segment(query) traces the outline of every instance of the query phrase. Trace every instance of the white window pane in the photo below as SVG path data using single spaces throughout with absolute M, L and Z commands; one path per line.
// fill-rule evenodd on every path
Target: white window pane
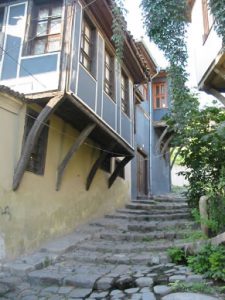
M 89 68 L 89 62 L 85 56 L 83 60 L 83 64 L 88 70 Z
M 53 34 L 60 33 L 61 31 L 61 20 L 59 19 L 55 20 L 52 20 L 50 24 L 49 34 Z
M 42 19 L 48 18 L 49 14 L 49 9 L 47 8 L 41 8 L 39 9 L 38 18 L 39 20 Z
M 45 53 L 45 46 L 46 40 L 44 39 L 39 40 L 35 41 L 33 49 L 33 54 L 36 55 Z
M 85 24 L 84 31 L 85 35 L 90 39 L 91 32 L 89 27 L 86 25 Z
M 107 80 L 110 80 L 110 72 L 107 68 L 105 71 L 105 76 Z
M 86 54 L 87 52 L 88 56 L 90 51 L 90 46 L 88 42 L 85 40 L 84 41 L 84 50 Z
M 57 36 L 57 38 L 51 38 L 48 42 L 48 52 L 56 51 L 60 50 L 60 40 Z
M 62 14 L 62 7 L 60 6 L 55 6 L 57 7 L 53 7 L 52 10 L 52 16 L 56 17 L 60 17 Z
M 46 35 L 47 33 L 47 21 L 41 21 L 43 22 L 38 22 L 37 27 L 36 35 L 39 36 Z

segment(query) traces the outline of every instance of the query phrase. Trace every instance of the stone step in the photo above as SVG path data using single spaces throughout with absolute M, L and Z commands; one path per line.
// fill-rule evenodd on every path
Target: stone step
M 135 242 L 139 241 L 140 242 L 152 241 L 158 239 L 164 239 L 168 240 L 183 239 L 187 238 L 188 234 L 187 230 L 181 230 L 177 231 L 177 232 L 173 230 L 167 231 L 154 231 L 146 233 L 133 232 L 118 230 L 103 230 L 105 231 L 99 233 L 99 236 L 101 239 L 115 241 L 124 241 L 131 242 L 129 241 Z
M 129 242 L 129 243 L 121 241 L 119 244 L 108 240 L 103 241 L 102 239 L 97 239 L 97 240 L 89 242 L 88 241 L 81 244 L 79 247 L 80 250 L 96 251 L 106 253 L 111 252 L 109 253 L 118 254 L 129 253 L 152 252 L 158 252 L 156 251 L 163 252 L 165 251 L 169 248 L 174 246 L 179 247 L 187 246 L 190 244 L 183 240 L 169 241 L 164 239 L 150 242 Z
M 186 213 L 190 213 L 190 210 L 187 208 L 178 209 L 168 210 L 159 210 L 155 209 L 149 210 L 142 210 L 136 209 L 138 210 L 125 208 L 123 209 L 117 209 L 116 212 L 128 214 L 132 214 L 136 215 L 147 214 L 154 215 L 163 214 L 167 215 L 172 214 Z
M 156 204 L 161 204 L 165 205 L 170 204 L 186 204 L 187 202 L 187 200 L 186 199 L 180 200 L 174 199 L 168 200 L 170 199 L 142 199 L 138 200 L 132 200 L 131 203 L 138 204 L 150 204 L 148 205 L 153 204 L 153 205 Z
M 140 222 L 127 220 L 123 220 L 123 219 L 118 222 L 118 220 L 114 219 L 110 219 L 104 218 L 106 219 L 102 219 L 90 223 L 90 226 L 100 227 L 101 228 L 122 229 L 126 230 L 144 232 L 148 232 L 154 230 L 164 230 L 169 228 L 172 230 L 182 229 L 193 228 L 191 229 L 196 228 L 196 224 L 195 223 L 190 221 L 184 222 L 181 220 L 162 221 L 158 222 L 156 221 L 152 222 L 148 222 L 144 221 Z
M 130 203 L 131 204 L 127 204 L 125 207 L 129 209 L 150 210 L 172 210 L 179 209 L 188 208 L 187 204 L 181 204 L 177 205 L 173 204 L 164 205 L 160 204 L 151 205 L 145 204 L 136 204 Z
M 151 214 L 134 215 L 130 215 L 123 213 L 116 213 L 114 214 L 109 214 L 105 215 L 106 218 L 115 219 L 124 219 L 128 220 L 145 221 L 152 221 L 156 220 L 160 221 L 161 220 L 165 221 L 172 220 L 183 220 L 183 222 L 186 222 L 191 219 L 190 215 L 189 213 L 165 214 L 157 214 L 159 215 Z
M 149 199 L 152 200 L 158 201 L 173 202 L 186 202 L 187 200 L 188 199 L 184 196 L 175 194 L 167 194 L 165 195 L 154 195 Z
M 70 257 L 74 261 L 84 263 L 82 264 L 89 263 L 94 263 L 99 265 L 110 264 L 133 265 L 131 266 L 138 265 L 151 265 L 163 263 L 168 263 L 169 261 L 168 255 L 164 252 L 160 253 L 161 252 L 142 252 L 138 254 L 136 253 L 117 253 L 119 254 L 113 253 L 99 253 L 99 251 L 92 251 L 84 250 L 80 251 L 81 250 L 74 252 Z

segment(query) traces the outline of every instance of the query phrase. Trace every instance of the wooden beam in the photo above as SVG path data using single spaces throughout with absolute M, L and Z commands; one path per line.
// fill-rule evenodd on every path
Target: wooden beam
M 53 113 L 56 109 L 64 100 L 64 93 L 60 92 L 58 95 L 51 99 L 49 101 L 40 113 L 34 123 L 27 137 L 22 150 L 21 156 L 15 169 L 13 180 L 13 189 L 14 191 L 18 188 L 26 168 L 31 154 L 34 147 L 41 133 L 41 132 L 45 125 L 45 123 Z
M 225 71 L 223 69 L 219 68 L 215 68 L 214 71 L 217 75 L 219 75 L 224 81 L 225 79 Z
M 117 166 L 113 173 L 110 177 L 108 181 L 108 187 L 111 188 L 111 187 L 118 176 L 121 170 L 123 170 L 126 165 L 133 157 L 128 156 L 124 158 Z
M 58 168 L 57 175 L 56 188 L 57 192 L 60 188 L 62 179 L 65 169 L 67 166 L 69 162 L 80 147 L 88 137 L 92 131 L 93 131 L 96 126 L 96 124 L 91 123 L 85 127 L 78 137 L 75 142 L 69 150 L 68 152 L 61 163 Z
M 225 97 L 219 92 L 215 89 L 213 88 L 207 88 L 207 92 L 208 92 L 214 96 L 225 106 Z
M 176 159 L 180 153 L 183 147 L 183 145 L 179 147 L 175 155 L 174 156 L 173 160 L 170 166 L 171 171 L 175 163 Z
M 168 138 L 165 143 L 161 151 L 162 154 L 165 155 L 168 147 L 169 147 L 169 143 L 170 143 L 174 136 L 174 134 L 173 134 L 169 137 Z
M 160 150 L 159 151 L 160 153 L 161 148 L 161 144 L 169 129 L 169 127 L 166 127 L 162 133 L 156 145 L 156 149 Z
M 99 157 L 95 162 L 92 167 L 90 172 L 87 178 L 86 184 L 86 188 L 87 192 L 89 190 L 95 175 L 97 171 L 106 158 L 112 154 L 108 153 L 113 150 L 115 143 L 112 143 L 107 151 L 102 151 Z

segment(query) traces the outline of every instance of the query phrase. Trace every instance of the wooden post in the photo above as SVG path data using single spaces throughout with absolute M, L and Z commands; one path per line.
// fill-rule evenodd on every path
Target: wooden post
M 133 157 L 128 156 L 124 158 L 117 166 L 113 173 L 110 177 L 108 183 L 108 187 L 111 188 L 111 187 L 118 176 L 120 172 Z
M 113 150 L 114 144 L 113 142 L 108 149 L 107 151 L 102 151 L 99 157 L 93 165 L 89 174 L 87 178 L 86 185 L 86 190 L 90 190 L 89 189 L 91 185 L 95 175 L 97 171 L 103 162 L 110 154 L 109 152 Z
M 61 102 L 64 101 L 64 93 L 61 92 L 56 96 L 54 98 L 50 99 L 46 106 L 43 109 L 35 121 L 27 137 L 24 145 L 22 151 L 21 156 L 15 169 L 13 180 L 13 189 L 14 191 L 18 188 L 22 178 L 31 155 L 33 149 L 40 135 L 42 130 L 45 125 L 45 123 L 53 113 Z
M 60 188 L 61 183 L 64 172 L 66 167 L 73 156 L 84 142 L 97 125 L 92 123 L 88 125 L 87 125 L 80 134 L 79 136 L 66 155 L 61 163 L 58 168 L 57 177 L 56 188 L 57 192 Z

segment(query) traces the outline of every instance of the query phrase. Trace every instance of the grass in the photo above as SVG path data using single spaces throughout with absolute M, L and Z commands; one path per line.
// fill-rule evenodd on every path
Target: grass
M 191 292 L 200 293 L 211 294 L 215 294 L 218 292 L 220 292 L 219 288 L 212 287 L 207 284 L 209 283 L 203 282 L 198 282 L 190 283 L 178 281 L 169 284 L 175 292 Z

